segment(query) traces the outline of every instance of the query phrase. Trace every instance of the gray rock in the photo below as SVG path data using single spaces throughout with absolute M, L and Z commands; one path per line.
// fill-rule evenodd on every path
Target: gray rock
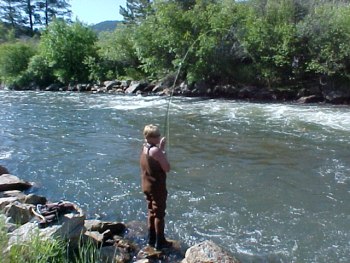
M 24 181 L 13 175 L 8 174 L 4 174 L 0 176 L 0 191 L 17 190 L 21 190 L 21 191 L 29 189 L 33 185 L 28 182 Z
M 26 195 L 23 200 L 24 203 L 29 204 L 37 205 L 38 204 L 45 204 L 47 202 L 47 198 L 46 197 L 33 194 L 28 194 L 30 195 Z
M 34 208 L 34 206 L 29 204 L 24 204 L 17 202 L 13 203 L 11 203 L 7 205 L 4 209 L 5 214 L 6 216 L 11 218 L 12 223 L 18 224 L 22 225 L 28 222 L 33 218 L 33 214 L 31 212 L 31 208 Z
M 79 247 L 79 241 L 82 234 L 85 230 L 84 225 L 85 215 L 81 211 L 77 214 L 71 213 L 63 215 L 60 219 L 58 224 L 55 224 L 45 228 L 39 229 L 36 222 L 29 222 L 21 226 L 10 234 L 7 251 L 9 250 L 12 245 L 17 244 L 21 244 L 26 242 L 30 242 L 34 237 L 38 237 L 42 240 L 59 239 L 65 240 L 69 240 L 70 247 L 75 248 Z
M 10 191 L 5 191 L 1 193 L 1 197 L 17 197 L 19 199 L 23 199 L 27 196 L 21 191 L 17 190 L 8 190 Z
M 239 261 L 230 255 L 220 247 L 213 242 L 211 241 L 205 241 L 203 242 L 198 244 L 194 246 L 193 246 L 187 250 L 185 255 L 185 259 L 183 259 L 181 263 L 202 263 L 206 262 L 225 263 L 239 263 Z
M 18 197 L 3 197 L 1 198 L 0 199 L 0 209 L 3 210 L 6 206 L 19 200 Z
M 102 262 L 111 263 L 123 263 L 130 262 L 131 258 L 131 255 L 118 247 L 114 246 L 109 246 L 107 247 L 102 247 L 100 250 L 100 256 L 102 260 Z
M 126 227 L 123 223 L 115 222 L 107 222 L 99 220 L 86 220 L 85 223 L 85 228 L 89 231 L 96 231 L 100 233 L 103 233 L 108 230 L 114 235 L 119 235 L 123 234 L 126 229 Z
M 136 93 L 138 91 L 143 91 L 143 90 L 146 86 L 146 84 L 145 83 L 137 82 L 132 82 L 129 87 L 125 90 L 125 93 L 128 94 Z
M 105 239 L 104 234 L 102 234 L 97 231 L 86 231 L 84 234 L 88 239 L 89 240 L 98 247 L 100 247 L 102 246 Z
M 105 86 L 107 90 L 109 90 L 113 88 L 116 88 L 119 84 L 120 86 L 120 82 L 115 80 L 111 80 L 113 81 L 106 81 L 104 82 L 104 86 Z
M 323 101 L 323 98 L 319 96 L 315 95 L 309 95 L 311 96 L 306 96 L 302 97 L 297 100 L 298 103 L 315 103 Z

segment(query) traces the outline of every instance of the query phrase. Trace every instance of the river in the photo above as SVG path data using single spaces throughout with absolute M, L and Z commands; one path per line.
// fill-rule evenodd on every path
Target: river
M 317 263 L 350 262 L 350 151 L 350 106 L 246 103 L 238 101 L 174 97 L 171 101 L 169 113 L 169 123 L 165 124 L 169 98 L 77 93 L 25 92 L 0 91 L 0 164 L 8 168 L 12 174 L 36 183 L 35 193 L 46 196 L 51 201 L 67 200 L 75 202 L 86 211 L 89 218 L 127 222 L 135 220 L 145 222 L 146 218 L 145 202 L 140 189 L 139 166 L 138 161 L 140 148 L 143 142 L 142 131 L 145 124 L 159 124 L 168 137 L 167 151 L 173 169 L 168 175 L 168 188 L 169 194 L 166 221 L 166 233 L 169 238 L 181 240 L 187 247 L 204 240 L 212 240 L 245 263 L 278 262 L 313 262 Z

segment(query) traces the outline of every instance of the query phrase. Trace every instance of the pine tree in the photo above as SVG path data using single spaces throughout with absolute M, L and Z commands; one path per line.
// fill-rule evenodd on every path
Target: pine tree
M 34 16 L 35 8 L 34 1 L 32 0 L 25 0 L 24 4 L 23 2 L 23 7 L 24 11 L 27 16 L 27 20 L 29 24 L 29 26 L 31 30 L 31 32 L 34 32 Z
M 42 1 L 38 0 L 36 4 L 39 11 L 43 14 L 39 17 L 36 18 L 41 20 L 41 23 L 43 20 L 46 26 L 55 18 L 59 18 L 57 17 L 68 19 L 69 20 L 71 16 L 71 12 L 70 7 L 69 0 L 46 0 Z
M 10 25 L 14 29 L 20 25 L 23 25 L 24 19 L 22 15 L 21 8 L 21 4 L 24 2 L 20 0 L 0 0 L 0 15 L 1 21 Z
M 126 8 L 120 6 L 120 13 L 124 18 L 125 23 L 136 23 L 145 18 L 151 11 L 151 6 L 152 0 L 127 0 L 126 3 Z

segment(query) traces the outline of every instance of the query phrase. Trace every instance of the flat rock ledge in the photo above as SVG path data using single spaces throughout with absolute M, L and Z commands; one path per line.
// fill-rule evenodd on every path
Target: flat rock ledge
M 156 262 L 201 263 L 215 262 L 216 263 L 238 263 L 240 262 L 212 241 L 205 241 L 189 248 L 185 251 L 181 246 L 180 241 L 170 240 L 174 243 L 172 248 L 160 251 L 146 245 L 147 233 L 146 224 L 141 222 L 133 221 L 126 224 L 119 222 L 113 222 L 91 219 L 87 219 L 84 212 L 76 205 L 67 201 L 61 201 L 55 203 L 48 201 L 46 197 L 25 192 L 31 189 L 33 184 L 20 179 L 16 176 L 10 174 L 6 168 L 0 165 L 0 220 L 5 222 L 5 228 L 8 234 L 8 245 L 0 250 L 4 254 L 9 252 L 13 246 L 24 245 L 36 238 L 43 240 L 58 239 L 68 241 L 70 249 L 74 250 L 79 248 L 81 243 L 92 244 L 98 249 L 101 262 L 114 263 L 122 263 L 135 262 L 139 263 Z M 51 222 L 42 226 L 42 214 L 38 213 L 40 207 L 45 207 L 62 203 L 74 205 L 74 209 L 61 214 Z

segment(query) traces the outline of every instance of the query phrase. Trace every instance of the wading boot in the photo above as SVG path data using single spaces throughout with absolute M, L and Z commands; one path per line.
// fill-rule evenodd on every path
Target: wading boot
M 156 250 L 161 251 L 159 250 L 170 248 L 173 246 L 172 242 L 167 241 L 164 236 L 165 235 L 161 235 L 159 238 L 157 235 L 156 242 L 155 246 Z
M 148 245 L 152 247 L 155 247 L 156 241 L 156 233 L 155 229 L 149 229 L 148 232 Z

